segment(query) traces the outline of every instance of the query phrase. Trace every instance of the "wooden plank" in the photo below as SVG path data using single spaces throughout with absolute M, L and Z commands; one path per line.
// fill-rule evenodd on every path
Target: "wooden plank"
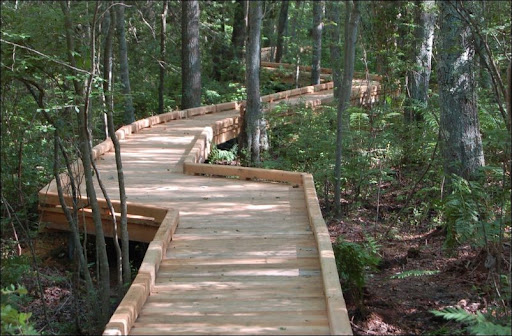
M 70 231 L 69 224 L 65 215 L 61 212 L 51 212 L 45 211 L 40 214 L 40 220 L 45 223 L 47 228 L 63 231 Z M 158 228 L 157 226 L 152 227 L 147 225 L 133 224 L 128 223 L 128 228 L 130 236 L 130 240 L 142 242 L 151 242 Z M 79 216 L 79 228 L 82 232 L 84 222 L 85 220 L 86 232 L 93 235 L 96 233 L 95 225 L 91 216 L 84 217 Z M 111 220 L 105 219 L 101 222 L 103 222 L 104 235 L 108 237 L 113 237 L 113 226 Z
M 327 310 L 331 334 L 353 335 L 348 318 L 348 313 L 341 289 L 337 271 L 336 265 L 329 234 L 321 213 L 312 176 L 308 174 L 304 176 L 304 181 L 303 181 L 307 206 L 309 214 L 311 225 L 317 241 L 319 252 L 325 296 L 327 304 Z
M 245 334 L 254 335 L 258 334 L 275 335 L 279 334 L 282 335 L 321 335 L 328 334 L 329 332 L 328 326 L 291 326 L 287 325 L 273 326 L 244 326 L 236 325 L 214 326 L 210 326 L 199 322 L 190 324 L 158 327 L 153 326 L 149 327 L 142 325 L 136 324 L 130 332 L 131 335 L 213 335 L 211 334 L 226 335 L 234 334 L 236 335 Z
M 314 310 L 325 311 L 325 299 L 322 297 L 308 297 L 298 298 L 296 297 L 282 298 L 263 297 L 258 300 L 252 300 L 242 301 L 237 298 L 227 299 L 229 298 L 218 298 L 212 297 L 208 300 L 192 301 L 188 300 L 184 301 L 175 301 L 169 302 L 169 299 L 163 295 L 150 295 L 147 300 L 142 312 L 150 307 L 154 311 L 159 308 L 166 308 L 171 311 L 186 312 L 191 312 L 218 313 L 216 312 L 231 313 L 266 312 L 272 311 L 276 312 L 283 311 L 305 311 Z M 327 316 L 324 316 L 325 322 L 327 322 Z
M 234 310 L 230 315 L 229 311 L 225 312 L 222 304 L 216 307 L 217 311 L 213 311 L 203 314 L 192 315 L 186 314 L 177 314 L 167 311 L 167 313 L 161 310 L 153 310 L 146 313 L 143 311 L 137 320 L 136 325 L 171 325 L 179 324 L 196 323 L 200 322 L 211 326 L 234 325 L 259 325 L 263 324 L 267 326 L 273 325 L 276 326 L 282 326 L 283 324 L 297 326 L 324 326 L 328 324 L 326 316 L 317 314 L 304 314 L 305 306 L 303 310 L 298 310 L 296 314 L 286 314 L 279 312 L 278 314 L 270 309 L 264 312 L 256 311 L 251 311 L 244 315 L 236 311 L 236 307 L 244 307 L 244 303 L 237 302 L 237 305 L 232 309 Z M 179 318 L 179 322 L 172 321 Z M 200 311 L 205 312 L 202 306 Z M 268 302 L 262 301 L 263 304 Z M 291 306 L 290 310 L 295 307 Z
M 226 176 L 237 176 L 241 179 L 258 179 L 292 183 L 301 185 L 302 181 L 301 173 L 297 173 L 285 171 L 265 169 L 240 167 L 236 166 L 230 166 L 208 165 L 184 163 L 184 174 L 202 174 Z
M 207 298 L 226 299 L 230 299 L 242 301 L 249 300 L 257 300 L 263 297 L 270 297 L 278 299 L 284 299 L 292 297 L 297 298 L 312 298 L 310 297 L 324 298 L 322 283 L 317 283 L 308 286 L 304 285 L 298 286 L 292 288 L 281 286 L 282 287 L 268 286 L 261 286 L 249 289 L 244 288 L 234 289 L 230 288 L 226 289 L 202 288 L 194 291 L 190 290 L 186 291 L 160 291 L 161 286 L 156 287 L 151 294 L 153 296 L 167 297 L 167 302 L 188 301 L 195 301 L 206 300 Z M 153 306 L 161 306 L 157 304 L 153 305 L 149 304 L 144 307 L 149 308 Z M 325 317 L 328 314 L 324 311 Z M 279 291 L 275 290 L 279 287 Z

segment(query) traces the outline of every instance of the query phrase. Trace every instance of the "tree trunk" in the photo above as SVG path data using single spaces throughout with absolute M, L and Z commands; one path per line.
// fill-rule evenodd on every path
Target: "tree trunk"
M 434 0 L 422 1 L 416 1 L 415 16 L 417 24 L 415 31 L 415 38 L 416 46 L 414 52 L 414 63 L 415 67 L 408 74 L 408 88 L 410 96 L 410 106 L 406 111 L 405 119 L 408 123 L 421 120 L 421 115 L 412 107 L 417 106 L 425 108 L 427 106 L 429 83 L 431 71 L 431 66 L 432 50 L 436 17 Z
M 119 48 L 120 68 L 120 72 L 122 92 L 124 96 L 124 107 L 125 105 L 124 122 L 125 124 L 129 124 L 135 121 L 135 113 L 133 105 L 130 82 L 129 74 L 128 55 L 125 31 L 124 6 L 122 3 L 116 6 L 117 11 L 117 15 L 116 19 Z
M 87 117 L 87 108 L 81 104 L 77 98 L 76 103 L 79 108 L 78 118 L 79 122 L 79 136 L 81 157 L 84 170 L 87 194 L 92 211 L 94 226 L 95 224 L 96 244 L 96 248 L 98 257 L 99 271 L 100 269 L 99 280 L 100 288 L 99 292 L 101 316 L 105 318 L 109 316 L 110 280 L 109 267 L 105 241 L 101 218 L 100 208 L 98 204 L 93 182 L 91 149 Z M 61 3 L 61 7 L 64 13 L 68 60 L 73 67 L 76 67 L 76 62 L 73 55 L 74 51 L 74 47 L 71 16 L 69 9 L 69 3 Z M 84 92 L 83 87 L 77 79 L 73 79 L 76 97 L 84 97 Z M 74 74 L 76 78 L 76 70 Z M 85 99 L 87 101 L 87 93 Z
M 108 115 L 113 109 L 113 99 L 111 90 L 112 78 L 112 67 L 113 63 L 112 56 L 113 34 L 115 21 L 111 19 L 110 10 L 106 10 L 103 17 L 102 28 L 102 34 L 105 36 L 103 50 L 103 95 L 106 131 L 106 134 L 113 134 L 108 128 Z M 115 216 L 112 217 L 115 229 L 113 240 L 115 246 L 117 263 L 116 267 L 118 272 L 117 279 L 119 288 L 122 288 L 122 259 L 123 261 L 122 253 L 117 235 L 117 225 Z
M 104 61 L 104 91 L 106 103 L 107 127 L 114 147 L 120 197 L 121 215 L 120 227 L 121 235 L 121 262 L 122 266 L 119 271 L 122 275 L 122 283 L 126 284 L 131 282 L 131 273 L 129 253 L 129 237 L 127 221 L 127 200 L 121 154 L 120 144 L 115 132 L 115 126 L 113 118 L 114 106 L 112 92 L 112 51 L 113 33 L 115 24 L 114 15 L 111 15 L 112 19 L 105 44 Z
M 197 107 L 201 105 L 201 73 L 200 60 L 199 37 L 199 18 L 200 10 L 198 0 L 191 0 L 189 1 L 182 1 L 182 103 L 181 105 L 182 109 Z
M 324 9 L 324 1 L 313 1 L 313 27 L 312 31 L 313 47 L 312 63 L 311 78 L 311 84 L 313 85 L 320 84 L 321 63 L 322 39 L 322 33 L 323 25 L 322 21 Z
M 342 117 L 349 105 L 351 95 L 353 75 L 354 74 L 355 52 L 356 47 L 358 26 L 360 19 L 360 5 L 359 1 L 353 1 L 351 11 L 347 10 L 345 14 L 349 16 L 345 22 L 346 24 L 345 30 L 347 39 L 344 45 L 344 71 L 340 96 L 338 103 L 337 114 L 337 135 L 336 142 L 335 177 L 335 193 L 334 198 L 336 215 L 341 216 L 341 172 L 342 150 L 342 125 L 343 127 Z
M 244 59 L 244 49 L 247 33 L 247 23 L 248 4 L 247 0 L 236 0 L 235 5 L 232 37 L 231 41 L 234 57 L 235 59 L 243 61 Z
M 165 63 L 166 41 L 166 29 L 168 6 L 168 0 L 163 0 L 163 8 L 161 16 L 160 46 L 159 74 L 159 90 L 158 88 L 159 96 L 159 106 L 158 108 L 159 114 L 163 114 L 165 106 L 164 105 L 164 91 L 165 69 L 166 71 Z
M 473 60 L 474 50 L 470 27 L 464 23 L 456 8 L 462 5 L 457 1 L 440 1 L 439 5 L 440 9 L 440 32 L 438 74 L 440 105 L 440 125 L 443 162 L 444 170 L 447 175 L 455 174 L 469 180 L 480 166 L 484 166 L 484 156 L 481 139 L 476 97 Z
M 275 62 L 280 63 L 283 56 L 284 42 L 284 36 L 286 29 L 288 18 L 289 0 L 283 0 L 281 5 L 278 24 L 277 31 L 277 42 L 276 51 Z
M 262 115 L 260 97 L 260 86 L 259 77 L 261 50 L 260 39 L 261 33 L 262 5 L 262 1 L 250 1 L 249 6 L 249 14 L 248 37 L 246 60 L 246 77 L 247 99 L 245 117 L 244 123 L 245 127 L 246 141 L 245 147 L 247 151 L 247 158 L 252 166 L 260 163 L 260 124 L 262 119 Z
M 340 7 L 338 2 L 328 1 L 326 7 L 326 16 L 328 23 L 326 29 L 330 37 L 329 46 L 333 79 L 334 83 L 334 98 L 339 99 L 341 87 L 342 75 L 341 66 L 342 68 L 342 62 L 341 58 L 342 52 L 340 38 Z

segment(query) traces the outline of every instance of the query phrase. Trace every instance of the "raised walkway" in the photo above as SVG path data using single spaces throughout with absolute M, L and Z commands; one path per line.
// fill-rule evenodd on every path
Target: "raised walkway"
M 123 165 L 129 205 L 130 239 L 150 242 L 145 258 L 132 285 L 107 325 L 104 334 L 160 334 L 348 334 L 352 333 L 336 269 L 330 238 L 319 208 L 312 176 L 304 173 L 201 164 L 209 154 L 210 146 L 231 139 L 238 134 L 240 103 L 233 102 L 168 113 L 138 121 L 116 131 L 121 140 Z M 332 100 L 332 82 L 261 97 L 270 109 L 277 103 L 316 105 Z M 111 199 L 119 199 L 116 167 L 111 141 L 107 141 L 95 147 L 96 164 Z M 53 180 L 40 194 L 41 215 L 51 228 L 67 230 L 66 224 L 56 197 L 55 184 Z M 368 92 L 375 98 L 377 83 L 373 82 L 370 91 L 364 84 L 356 82 L 352 95 L 359 97 Z M 106 211 L 104 224 L 107 236 L 112 234 Z M 90 225 L 89 232 L 94 231 L 86 209 L 83 216 Z

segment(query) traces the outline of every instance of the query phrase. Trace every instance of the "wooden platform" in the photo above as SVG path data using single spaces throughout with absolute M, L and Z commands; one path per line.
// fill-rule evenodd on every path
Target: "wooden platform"
M 337 274 L 329 235 L 321 215 L 311 174 L 232 167 L 217 167 L 199 164 L 207 157 L 211 145 L 225 141 L 237 135 L 239 122 L 239 103 L 228 103 L 169 113 L 139 121 L 117 131 L 121 139 L 126 189 L 134 222 L 152 221 L 157 232 L 148 249 L 145 259 L 133 284 L 106 327 L 105 334 L 159 334 L 351 334 L 351 329 Z M 332 83 L 328 83 L 262 97 L 268 108 L 279 103 L 317 105 L 332 100 Z M 111 199 L 118 199 L 116 166 L 111 144 L 107 141 L 96 148 L 96 162 Z M 59 206 L 56 202 L 55 186 L 53 182 L 40 192 L 41 211 L 45 219 L 55 218 Z M 142 241 L 143 234 L 132 231 L 129 239 Z M 366 88 L 355 87 L 354 96 L 358 96 Z M 57 220 L 52 227 L 68 228 Z

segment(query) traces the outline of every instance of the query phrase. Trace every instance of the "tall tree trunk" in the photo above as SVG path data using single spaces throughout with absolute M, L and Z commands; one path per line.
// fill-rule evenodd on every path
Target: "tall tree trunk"
M 280 12 L 277 30 L 277 42 L 276 51 L 275 62 L 280 63 L 283 56 L 284 42 L 284 36 L 286 29 L 288 18 L 289 0 L 284 0 L 281 4 Z
M 231 41 L 234 57 L 235 59 L 243 61 L 244 59 L 244 52 L 243 52 L 246 40 L 247 33 L 248 5 L 248 0 L 236 0 L 235 5 L 233 25 L 233 29 Z
M 416 0 L 415 16 L 417 25 L 415 29 L 415 40 L 416 44 L 413 57 L 415 66 L 408 74 L 408 88 L 410 96 L 411 106 L 406 111 L 406 121 L 410 123 L 415 120 L 421 120 L 421 114 L 416 112 L 413 106 L 418 105 L 426 108 L 428 97 L 429 82 L 431 73 L 431 66 L 432 50 L 436 17 L 434 0 L 420 1 Z
M 99 298 L 100 302 L 101 316 L 105 318 L 109 315 L 110 279 L 108 260 L 99 204 L 98 204 L 93 182 L 91 149 L 87 115 L 87 107 L 82 105 L 78 98 L 75 105 L 79 106 L 78 118 L 79 122 L 79 137 L 81 157 L 84 170 L 87 194 L 92 211 L 94 226 L 95 224 L 96 243 L 96 247 L 100 272 L 99 277 Z M 74 56 L 73 26 L 69 6 L 69 2 L 66 3 L 62 2 L 61 7 L 64 14 L 68 61 L 74 67 L 76 67 L 76 62 Z M 73 80 L 76 97 L 83 97 L 84 93 L 83 87 L 77 79 Z M 85 102 L 89 98 L 85 94 Z M 74 73 L 76 79 L 76 71 Z
M 440 103 L 440 124 L 443 164 L 445 172 L 448 176 L 455 174 L 467 179 L 471 178 L 478 168 L 484 165 L 484 156 L 480 133 L 475 86 L 473 58 L 474 50 L 470 27 L 464 23 L 457 10 L 461 3 L 457 1 L 439 1 L 440 13 L 440 20 L 438 76 Z
M 158 88 L 159 96 L 159 105 L 158 110 L 160 114 L 164 113 L 164 88 L 165 72 L 166 68 L 165 64 L 166 42 L 166 33 L 168 5 L 168 0 L 163 0 L 163 7 L 161 17 L 160 45 L 159 75 L 159 90 Z
M 327 1 L 326 10 L 326 17 L 328 21 L 326 29 L 330 37 L 329 44 L 330 57 L 331 57 L 332 72 L 334 84 L 334 98 L 339 99 L 341 87 L 342 75 L 341 67 L 342 65 L 342 61 L 341 57 L 342 53 L 340 38 L 340 2 Z
M 347 38 L 344 45 L 344 71 L 340 96 L 338 103 L 337 114 L 337 135 L 336 142 L 335 177 L 335 193 L 334 198 L 336 215 L 341 216 L 341 172 L 342 150 L 342 129 L 343 124 L 342 117 L 349 105 L 350 101 L 354 71 L 355 56 L 355 52 L 357 40 L 358 25 L 360 20 L 360 5 L 359 1 L 353 1 L 351 5 L 351 10 L 346 10 L 346 14 L 350 17 L 345 21 L 346 25 L 345 29 Z
M 260 80 L 259 76 L 261 51 L 260 39 L 261 35 L 262 5 L 262 1 L 250 1 L 249 8 L 248 40 L 246 58 L 246 79 L 247 97 L 246 110 L 244 118 L 245 134 L 246 142 L 244 145 L 247 151 L 247 159 L 249 159 L 251 165 L 257 165 L 260 161 L 260 124 L 262 119 L 262 115 L 260 97 Z
M 119 48 L 120 68 L 120 72 L 122 92 L 124 96 L 124 107 L 125 105 L 124 122 L 125 124 L 129 124 L 135 121 L 135 114 L 132 97 L 131 90 L 129 73 L 128 54 L 126 39 L 125 29 L 124 8 L 124 4 L 122 3 L 116 6 L 117 11 L 117 15 L 116 19 Z
M 112 49 L 113 35 L 115 24 L 115 17 L 111 9 L 111 14 L 112 21 L 109 26 L 108 33 L 105 43 L 104 54 L 104 91 L 106 104 L 107 126 L 114 147 L 119 189 L 121 210 L 121 219 L 120 223 L 121 239 L 121 267 L 117 266 L 123 279 L 119 279 L 125 284 L 130 283 L 131 279 L 131 273 L 129 253 L 129 237 L 127 221 L 127 200 L 121 154 L 120 144 L 115 132 L 115 126 L 113 118 L 114 107 L 112 89 L 112 80 L 113 76 L 112 71 L 113 67 L 112 54 Z
M 321 62 L 322 40 L 323 21 L 322 23 L 324 8 L 324 2 L 321 0 L 313 2 L 313 27 L 312 31 L 313 47 L 312 63 L 311 78 L 311 84 L 313 85 L 320 84 Z
M 198 0 L 191 0 L 189 1 L 182 1 L 182 88 L 182 109 L 197 107 L 201 105 L 201 73 L 200 60 L 199 37 L 199 18 L 200 10 Z
M 296 42 L 298 34 L 302 25 L 304 13 L 304 0 L 296 0 L 295 5 L 295 13 L 292 17 L 291 22 L 292 31 L 291 32 L 290 41 L 292 41 L 295 54 L 295 60 L 294 83 L 296 88 L 300 87 L 299 86 L 300 66 L 301 61 L 300 57 L 303 50 L 303 48 Z
M 103 17 L 102 28 L 102 34 L 106 37 L 104 38 L 103 53 L 103 96 L 106 130 L 106 134 L 113 133 L 108 130 L 108 113 L 113 110 L 113 99 L 111 90 L 112 78 L 112 69 L 113 65 L 112 54 L 113 36 L 115 21 L 110 17 L 113 17 L 110 10 L 106 10 Z M 114 232 L 113 240 L 116 252 L 116 260 L 117 264 L 116 266 L 118 273 L 117 275 L 118 287 L 122 289 L 122 253 L 117 235 L 117 226 L 116 219 L 111 210 L 113 216 Z

